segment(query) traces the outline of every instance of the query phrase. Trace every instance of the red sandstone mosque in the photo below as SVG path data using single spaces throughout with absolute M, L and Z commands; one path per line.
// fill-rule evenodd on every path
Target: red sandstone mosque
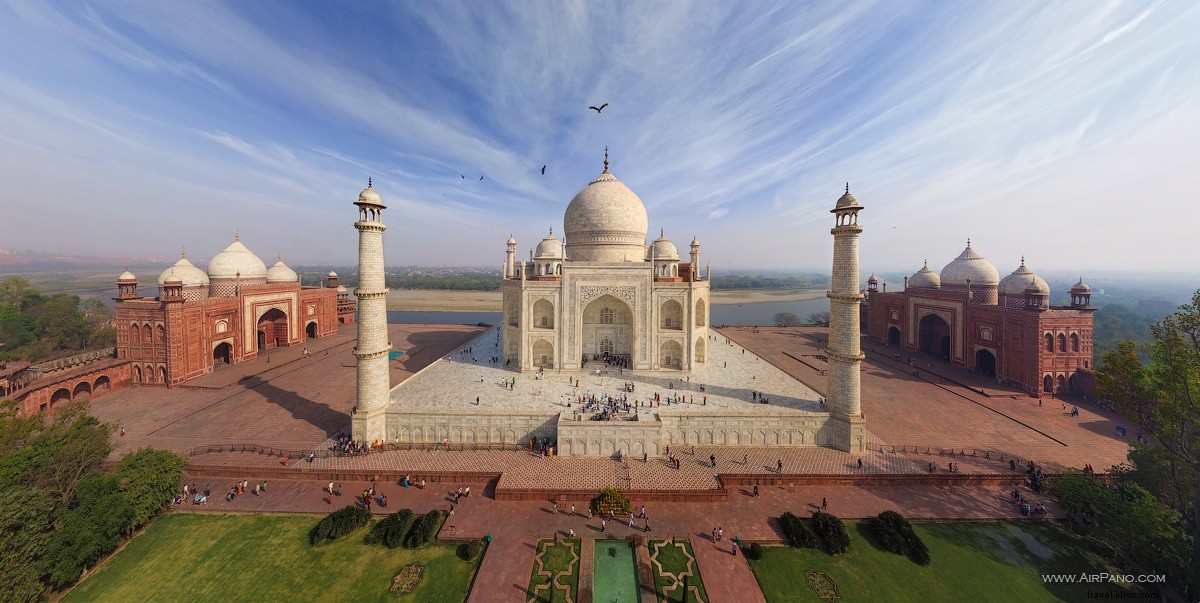
M 158 297 L 140 297 L 136 277 L 127 271 L 119 276 L 115 312 L 117 331 L 117 360 L 130 362 L 130 383 L 176 385 L 213 371 L 215 367 L 251 360 L 267 349 L 303 344 L 308 339 L 337 334 L 339 326 L 355 322 L 355 303 L 334 272 L 328 273 L 325 287 L 302 287 L 298 274 L 280 260 L 269 268 L 235 236 L 235 241 L 211 259 L 205 272 L 191 263 L 185 255 L 158 276 Z
M 909 351 L 931 353 L 955 364 L 972 369 L 1036 396 L 1075 393 L 1090 390 L 1093 367 L 1092 335 L 1094 307 L 1090 305 L 1091 289 L 1081 280 L 1070 289 L 1071 304 L 1061 307 L 1049 305 L 1050 289 L 1046 281 L 1027 268 L 1023 257 L 1015 272 L 1000 280 L 997 269 L 968 243 L 964 251 L 937 274 L 926 265 L 906 280 L 902 292 L 878 291 L 879 281 L 873 274 L 868 280 L 866 333 L 870 336 Z

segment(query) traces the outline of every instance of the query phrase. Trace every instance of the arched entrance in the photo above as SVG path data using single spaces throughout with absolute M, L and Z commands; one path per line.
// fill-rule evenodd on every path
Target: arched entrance
M 259 350 L 279 347 L 288 343 L 288 319 L 286 314 L 277 308 L 272 308 L 263 314 L 259 319 L 257 324 L 258 346 Z
M 694 349 L 695 363 L 700 364 L 705 363 L 705 346 L 706 340 L 702 337 L 696 339 Z
M 888 334 L 887 339 L 888 343 L 898 345 L 901 343 L 901 334 L 899 329 L 895 326 L 891 326 L 888 330 Z
M 682 355 L 683 353 L 681 345 L 675 341 L 664 341 L 660 347 L 660 367 L 667 369 L 675 369 L 677 370 L 682 368 Z
M 990 350 L 981 349 L 976 352 L 976 367 L 979 372 L 989 377 L 996 377 L 996 359 L 994 355 Z
M 73 390 L 71 397 L 74 400 L 88 400 L 91 396 L 91 386 L 89 382 L 85 381 L 76 385 Z
M 223 342 L 214 347 L 213 354 L 214 366 L 231 364 L 232 350 L 232 345 L 228 342 Z
M 307 338 L 312 339 L 317 337 L 317 322 L 309 322 L 305 330 Z
M 95 382 L 92 389 L 94 395 L 98 395 L 107 391 L 111 388 L 111 381 L 108 376 L 100 376 Z
M 50 403 L 51 407 L 61 403 L 70 401 L 71 397 L 71 394 L 69 390 L 65 388 L 60 388 L 52 394 Z
M 635 348 L 635 337 L 632 330 L 633 318 L 633 310 L 628 304 L 612 295 L 605 294 L 587 304 L 582 314 L 582 351 L 585 358 L 600 357 L 604 355 L 629 358 Z
M 1053 393 L 1053 378 L 1049 375 L 1045 375 L 1043 381 L 1043 391 L 1047 393 Z
M 918 349 L 924 352 L 935 354 L 943 358 L 949 358 L 951 347 L 951 336 L 950 327 L 943 318 L 935 314 L 930 314 L 921 319 L 919 326 L 919 336 Z
M 543 339 L 535 342 L 532 349 L 532 363 L 534 367 L 543 368 L 553 368 L 554 362 L 553 346 L 550 342 Z
M 142 382 L 143 377 L 142 376 L 142 371 L 140 366 L 134 364 L 133 369 L 133 382 L 138 383 Z

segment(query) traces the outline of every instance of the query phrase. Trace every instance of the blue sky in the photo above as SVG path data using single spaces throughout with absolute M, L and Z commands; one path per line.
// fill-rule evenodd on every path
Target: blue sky
M 652 225 L 682 246 L 696 235 L 713 267 L 829 269 L 831 208 L 847 180 L 863 206 L 862 269 L 916 271 L 925 257 L 937 268 L 959 254 L 967 238 L 1005 274 L 1025 255 L 1034 270 L 1200 270 L 1194 235 L 1200 212 L 1200 4 L 1192 2 L 498 2 L 10 2 L 0 5 L 0 246 L 94 255 L 172 258 L 183 244 L 202 261 L 230 243 L 234 231 L 265 260 L 281 253 L 289 263 L 353 263 L 356 255 L 353 201 L 370 176 L 387 204 L 386 254 L 390 264 L 500 265 L 510 231 L 526 254 L 552 225 L 559 234 L 566 203 L 601 170 L 603 147 L 611 147 L 612 171 L 645 200 Z M 586 107 L 608 101 L 601 116 Z

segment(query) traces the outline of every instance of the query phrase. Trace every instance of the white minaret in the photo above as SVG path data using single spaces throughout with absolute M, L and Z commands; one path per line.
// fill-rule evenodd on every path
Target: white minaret
M 389 401 L 390 387 L 388 353 L 391 348 L 387 330 L 385 273 L 382 236 L 387 227 L 381 221 L 382 212 L 386 207 L 370 185 L 361 192 L 356 203 L 360 213 L 354 227 L 359 231 L 359 257 L 358 284 L 354 291 L 358 301 L 357 345 L 353 352 L 356 359 L 357 381 L 357 398 L 352 420 L 352 435 L 355 440 L 368 442 L 385 439 L 384 410 Z
M 863 298 L 859 284 L 858 237 L 863 230 L 857 223 L 857 214 L 862 208 L 851 194 L 847 183 L 845 195 L 839 198 L 832 212 L 836 217 L 835 227 L 831 231 L 834 243 L 831 289 L 827 295 L 830 301 L 829 343 L 825 351 L 829 364 L 829 387 L 827 403 L 834 429 L 833 447 L 856 454 L 866 453 L 866 432 L 860 404 L 860 364 L 864 357 L 860 349 L 860 303 Z
M 695 236 L 694 237 L 690 245 L 690 262 L 691 280 L 695 280 L 699 277 L 700 271 L 699 263 L 700 249 L 700 244 Z
M 510 234 L 506 246 L 506 259 L 504 275 L 505 278 L 514 278 L 516 269 L 516 257 L 517 243 L 514 237 Z

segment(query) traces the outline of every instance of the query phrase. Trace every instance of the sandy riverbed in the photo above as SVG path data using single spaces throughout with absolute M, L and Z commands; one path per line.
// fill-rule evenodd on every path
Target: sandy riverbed
M 501 292 L 495 291 L 406 290 L 392 290 L 388 293 L 387 306 L 388 310 L 412 311 L 501 312 Z M 739 290 L 717 291 L 713 293 L 712 301 L 713 305 L 722 305 L 801 301 L 820 298 L 825 295 L 825 290 L 801 289 L 799 290 Z

